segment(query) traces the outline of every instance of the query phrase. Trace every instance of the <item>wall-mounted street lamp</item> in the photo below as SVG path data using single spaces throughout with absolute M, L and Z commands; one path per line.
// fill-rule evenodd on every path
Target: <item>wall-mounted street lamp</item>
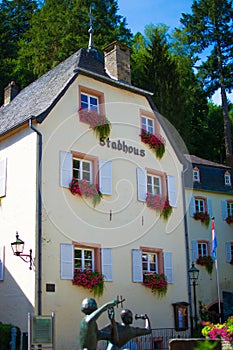
M 194 307 L 194 314 L 195 326 L 195 330 L 197 330 L 197 308 L 196 291 L 196 286 L 198 283 L 199 271 L 200 270 L 195 267 L 194 262 L 193 262 L 191 267 L 188 271 L 189 278 L 191 283 L 192 283 L 193 287 L 193 291 Z M 193 334 L 193 330 L 192 328 L 192 332 Z M 192 327 L 193 329 L 193 324 Z
M 30 264 L 29 267 L 30 271 L 32 268 L 32 260 L 33 262 L 32 255 L 32 249 L 29 250 L 29 254 L 23 254 L 24 248 L 24 241 L 22 241 L 19 237 L 18 232 L 16 232 L 16 241 L 12 243 L 11 244 L 11 245 L 13 252 L 14 255 L 18 256 L 24 261 Z

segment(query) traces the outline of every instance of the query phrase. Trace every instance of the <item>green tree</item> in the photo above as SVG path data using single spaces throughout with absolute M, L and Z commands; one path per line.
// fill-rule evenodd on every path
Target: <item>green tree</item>
M 228 110 L 227 91 L 230 92 L 233 86 L 233 77 L 232 73 L 233 67 L 233 30 L 232 21 L 233 15 L 232 0 L 194 0 L 192 7 L 192 14 L 183 14 L 181 20 L 183 27 L 183 31 L 187 41 L 191 48 L 192 53 L 197 54 L 204 53 L 207 48 L 211 51 L 206 60 L 198 69 L 198 74 L 206 88 L 210 97 L 219 88 L 221 92 L 222 109 L 224 125 L 224 133 L 226 157 L 226 163 L 233 167 L 232 141 L 231 138 L 231 128 Z M 197 57 L 194 59 L 197 61 Z
M 20 42 L 20 46 L 18 56 L 18 71 L 33 71 L 35 77 L 38 77 L 59 63 L 82 47 L 87 48 L 89 36 L 88 30 L 90 25 L 89 15 L 91 0 L 46 0 L 43 5 L 40 11 L 33 16 L 31 23 L 31 27 Z M 117 14 L 118 8 L 116 0 L 96 0 L 92 9 L 95 48 L 99 50 L 104 46 L 115 40 L 121 40 L 129 44 L 131 36 L 130 30 L 126 28 L 126 23 L 124 18 Z

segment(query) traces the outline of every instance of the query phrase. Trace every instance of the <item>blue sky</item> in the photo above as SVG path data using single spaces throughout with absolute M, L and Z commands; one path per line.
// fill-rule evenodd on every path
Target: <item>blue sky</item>
M 179 21 L 183 13 L 191 13 L 191 7 L 193 3 L 193 0 L 118 0 L 119 9 L 118 13 L 124 17 L 125 17 L 129 28 L 134 35 L 138 32 L 144 33 L 145 26 L 152 23 L 152 24 L 156 25 L 160 23 L 163 23 L 170 27 L 171 30 L 180 25 Z M 218 91 L 213 98 L 214 103 L 221 104 L 220 95 Z M 233 94 L 231 94 L 227 97 L 233 102 Z

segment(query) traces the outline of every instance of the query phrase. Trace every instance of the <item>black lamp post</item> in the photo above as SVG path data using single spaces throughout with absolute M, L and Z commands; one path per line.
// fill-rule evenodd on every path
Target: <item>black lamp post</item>
M 11 245 L 13 252 L 14 255 L 18 256 L 24 261 L 30 264 L 29 268 L 31 271 L 32 267 L 32 249 L 29 250 L 29 254 L 23 254 L 24 248 L 24 241 L 22 241 L 19 237 L 18 232 L 16 232 L 16 241 L 12 243 L 11 244 Z
M 197 308 L 196 291 L 196 285 L 198 284 L 199 270 L 195 266 L 193 262 L 192 265 L 190 269 L 188 271 L 190 281 L 193 287 L 193 291 L 194 307 L 194 314 L 195 326 L 195 330 L 197 330 Z M 193 332 L 193 324 L 191 325 L 192 329 L 192 334 Z

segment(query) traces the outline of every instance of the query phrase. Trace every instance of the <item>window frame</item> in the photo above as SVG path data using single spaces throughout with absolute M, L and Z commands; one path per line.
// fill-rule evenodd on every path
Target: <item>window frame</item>
M 91 163 L 91 170 L 90 183 L 93 184 L 98 184 L 98 157 L 89 155 L 84 153 L 72 151 L 72 174 L 74 178 L 74 174 L 73 161 L 74 159 L 81 160 L 81 161 Z
M 93 97 L 97 99 L 98 101 L 98 105 L 97 110 L 98 108 L 98 113 L 101 114 L 106 115 L 105 110 L 105 102 L 104 93 L 100 91 L 81 85 L 80 84 L 78 88 L 79 104 L 79 109 L 81 109 L 81 94 L 90 96 L 88 97 Z
M 159 133 L 160 129 L 160 124 L 158 122 L 156 117 L 154 113 L 147 111 L 143 109 L 140 109 L 140 131 L 145 130 L 143 127 L 142 118 L 144 118 L 146 119 L 146 131 L 152 134 L 157 133 Z M 153 132 L 150 132 L 148 129 L 148 120 L 152 120 L 153 126 Z
M 196 182 L 200 182 L 200 170 L 196 167 L 194 167 L 193 170 L 193 181 Z
M 231 186 L 231 175 L 229 171 L 226 171 L 224 175 L 224 181 L 226 186 Z
M 167 192 L 166 173 L 164 172 L 158 171 L 150 168 L 146 168 L 146 178 L 147 194 L 148 192 L 148 176 L 151 176 L 155 178 L 159 178 L 160 180 L 160 189 L 161 193 L 158 193 L 163 197 L 167 197 L 168 193 Z M 156 193 L 151 193 L 154 195 L 156 195 Z
M 199 213 L 203 213 L 207 212 L 207 203 L 206 198 L 202 197 L 196 197 L 195 195 L 194 199 L 194 203 L 195 211 L 193 212 Z M 200 204 L 203 203 L 203 211 L 200 210 Z M 198 210 L 196 210 L 197 208 L 198 206 Z
M 210 242 L 207 240 L 198 240 L 197 242 L 197 246 L 198 258 L 201 257 L 205 257 L 210 255 Z M 205 248 L 206 250 L 206 255 L 203 254 L 203 249 L 204 245 L 206 248 Z
M 155 248 L 142 246 L 141 245 L 140 249 L 142 253 L 142 262 L 141 260 L 142 266 L 142 272 L 143 274 L 151 272 L 160 274 L 163 273 L 164 273 L 164 269 L 163 254 L 163 250 L 159 248 Z M 143 267 L 143 254 L 155 254 L 157 257 L 157 270 L 156 272 L 152 271 L 148 271 L 144 272 Z
M 82 252 L 86 250 L 93 251 L 93 267 L 92 271 L 98 271 L 101 273 L 102 273 L 101 262 L 101 245 L 99 244 L 92 244 L 81 242 L 73 242 L 74 250 L 74 271 L 76 270 L 75 265 L 75 250 L 81 250 Z
M 233 216 L 233 201 L 228 200 L 227 202 L 226 200 L 227 204 L 227 215 L 229 216 Z

